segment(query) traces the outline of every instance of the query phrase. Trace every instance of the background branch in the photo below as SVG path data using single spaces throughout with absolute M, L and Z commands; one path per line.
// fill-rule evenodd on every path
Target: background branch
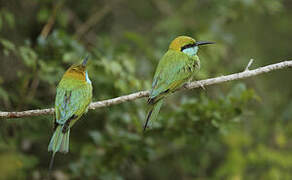
M 107 15 L 111 12 L 112 8 L 111 6 L 107 5 L 106 6 L 101 9 L 102 10 L 97 10 L 94 14 L 90 16 L 90 18 L 77 29 L 76 35 L 79 40 L 84 34 L 88 32 L 90 28 L 97 24 Z
M 55 24 L 56 17 L 63 4 L 63 1 L 61 1 L 54 5 L 52 13 L 46 24 L 43 28 L 40 34 L 45 40 L 52 29 L 54 24 Z
M 197 81 L 191 82 L 186 84 L 181 88 L 178 90 L 187 89 L 192 89 L 221 83 L 229 81 L 237 80 L 246 78 L 269 72 L 286 68 L 291 68 L 292 66 L 292 60 L 288 61 L 284 61 L 279 63 L 269 65 L 252 70 L 250 70 L 247 68 L 242 72 L 237 73 L 204 80 Z M 93 109 L 111 106 L 125 102 L 134 100 L 140 98 L 146 97 L 149 95 L 149 91 L 141 91 L 139 92 L 133 93 L 131 94 L 118 97 L 111 99 L 100 101 L 95 102 L 91 103 L 89 109 Z M 52 114 L 54 113 L 54 109 L 50 107 L 50 109 L 28 110 L 29 111 L 15 112 L 0 112 L 0 118 L 14 118 L 27 117 L 43 115 Z M 249 62 L 248 67 L 252 64 L 250 63 Z

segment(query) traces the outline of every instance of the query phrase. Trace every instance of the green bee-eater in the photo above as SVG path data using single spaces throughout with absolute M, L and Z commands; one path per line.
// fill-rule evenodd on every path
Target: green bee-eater
M 199 42 L 195 41 L 193 38 L 186 36 L 179 36 L 172 41 L 170 45 L 168 50 L 159 62 L 153 79 L 152 86 L 148 100 L 148 103 L 150 107 L 146 120 L 144 127 L 144 132 L 147 127 L 148 122 L 156 119 L 162 104 L 163 104 L 163 99 L 168 95 L 173 92 L 178 88 L 191 79 L 195 72 L 199 70 L 200 66 L 200 62 L 199 58 L 197 54 L 199 46 L 207 44 L 211 44 L 214 42 L 207 42 L 203 41 Z
M 70 129 L 75 123 L 83 114 L 87 112 L 89 104 L 91 103 L 92 97 L 92 85 L 88 75 L 86 68 L 88 57 L 84 59 L 82 63 L 77 65 L 73 65 L 66 71 L 58 85 L 56 90 L 55 107 L 54 133 L 51 139 L 48 147 L 48 151 L 52 151 L 52 156 L 50 164 L 49 170 L 51 170 L 55 154 L 57 152 L 67 153 L 69 150 L 69 141 Z

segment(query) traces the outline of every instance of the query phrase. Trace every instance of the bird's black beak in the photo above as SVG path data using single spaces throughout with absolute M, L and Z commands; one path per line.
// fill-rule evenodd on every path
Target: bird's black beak
M 210 44 L 214 44 L 215 42 L 201 41 L 197 42 L 196 43 L 197 47 L 198 46 Z
M 85 56 L 87 57 L 83 60 L 82 65 L 83 67 L 87 67 L 86 66 L 89 56 Z

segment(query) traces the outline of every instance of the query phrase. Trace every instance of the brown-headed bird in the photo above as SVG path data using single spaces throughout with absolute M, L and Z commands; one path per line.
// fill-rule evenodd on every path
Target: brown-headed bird
M 51 139 L 48 147 L 48 151 L 52 151 L 52 156 L 49 169 L 49 174 L 53 164 L 54 157 L 57 152 L 67 153 L 69 150 L 69 143 L 70 129 L 83 114 L 87 112 L 90 103 L 92 99 L 92 85 L 87 73 L 86 66 L 89 57 L 86 57 L 81 64 L 77 64 L 73 65 L 66 71 L 58 85 L 56 90 L 55 107 L 54 133 Z

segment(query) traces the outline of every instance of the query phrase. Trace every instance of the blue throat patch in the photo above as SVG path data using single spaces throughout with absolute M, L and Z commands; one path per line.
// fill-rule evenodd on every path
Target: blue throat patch
M 86 70 L 86 79 L 87 83 L 91 84 L 91 82 L 88 75 L 88 72 Z
M 195 47 L 190 47 L 183 50 L 182 52 L 190 56 L 193 56 L 197 54 L 198 50 L 198 46 L 193 46 Z

